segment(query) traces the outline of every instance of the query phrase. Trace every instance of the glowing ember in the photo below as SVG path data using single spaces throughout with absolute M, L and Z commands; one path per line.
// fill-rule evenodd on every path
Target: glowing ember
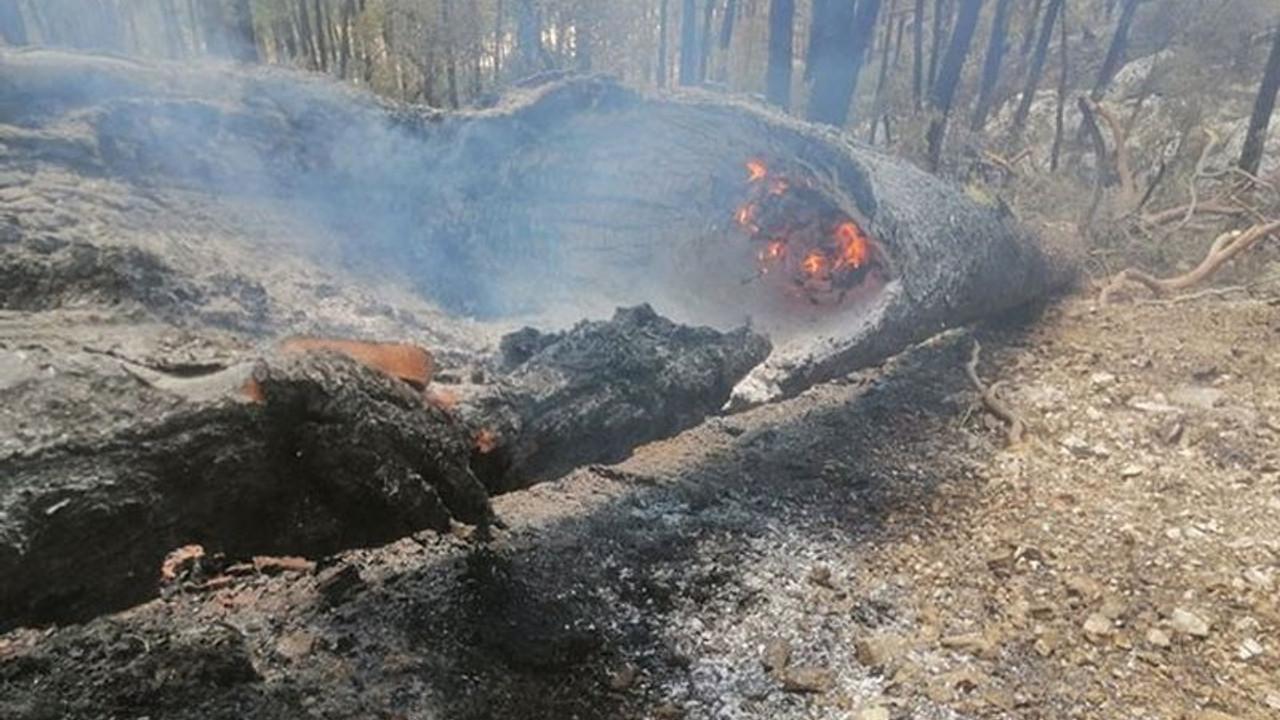
M 879 264 L 874 244 L 862 228 L 803 176 L 787 176 L 770 170 L 762 160 L 753 159 L 746 162 L 749 179 L 747 200 L 733 212 L 736 224 L 759 248 L 755 253 L 757 268 L 756 278 L 768 276 L 785 294 L 804 299 L 813 304 L 832 304 L 842 302 L 848 292 L 858 287 Z

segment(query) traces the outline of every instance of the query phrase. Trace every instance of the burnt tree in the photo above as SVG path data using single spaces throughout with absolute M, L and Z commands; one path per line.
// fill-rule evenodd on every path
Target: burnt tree
M 790 109 L 793 65 L 795 0 L 772 0 L 770 5 L 769 20 L 769 49 L 766 85 L 766 91 L 769 102 L 788 110 Z
M 1015 135 L 1020 134 L 1025 127 L 1043 71 L 1052 40 L 1057 19 L 1061 12 L 1065 0 L 1051 0 L 1045 13 L 1031 64 L 1028 70 L 1021 98 L 1014 118 L 1012 130 Z
M 935 83 L 944 40 L 949 29 L 951 7 L 947 0 L 935 0 L 932 33 L 932 44 L 928 69 L 927 84 L 931 89 Z
M 704 83 L 707 81 L 710 69 L 714 29 L 714 13 L 718 0 L 705 0 L 699 52 L 698 75 L 699 81 Z
M 28 41 L 27 33 L 18 0 L 0 0 L 0 38 L 8 45 L 25 45 Z
M 1004 58 L 1008 48 L 1008 26 L 1012 0 L 999 0 L 995 11 L 983 69 L 977 103 L 971 125 L 973 131 L 981 131 L 985 125 L 992 106 Z
M 541 69 L 542 46 L 542 29 L 539 9 L 536 4 L 536 0 L 519 0 L 517 7 L 517 57 L 518 63 L 517 74 L 532 74 Z
M 1118 23 L 1107 53 L 1090 95 L 1096 101 L 1101 99 L 1118 69 L 1122 66 L 1126 57 L 1129 32 L 1141 0 L 1125 0 Z
M 874 36 L 882 0 L 864 0 L 858 3 L 855 10 L 852 2 L 829 1 L 815 6 L 814 30 L 822 29 L 821 44 L 813 49 L 812 86 L 807 118 L 813 121 L 841 127 L 847 123 L 852 100 L 855 95 L 864 60 Z M 820 18 L 817 14 L 818 9 L 826 10 L 826 14 Z
M 690 86 L 697 83 L 699 50 L 698 44 L 696 0 L 683 0 L 681 23 L 681 35 L 679 77 L 679 84 L 683 86 Z
M 939 114 L 932 122 L 928 131 L 929 156 L 932 167 L 936 170 L 939 165 L 948 121 L 965 62 L 969 52 L 984 0 L 961 0 L 956 26 L 940 68 L 932 93 L 932 101 Z
M 659 11 L 659 23 L 658 27 L 659 37 L 659 43 L 657 73 L 657 86 L 666 87 L 669 77 L 668 63 L 669 51 L 668 45 L 669 23 L 669 0 L 660 0 Z
M 1043 5 L 1043 0 L 1034 0 L 1026 19 L 1024 27 L 1022 44 L 1021 45 L 1020 55 L 1025 58 L 1029 53 L 1035 41 L 1037 25 Z
M 1070 89 L 1069 85 L 1070 73 L 1069 48 L 1067 26 L 1067 17 L 1065 13 L 1059 25 L 1060 37 L 1060 74 L 1058 87 L 1057 106 L 1055 121 L 1055 133 L 1051 153 L 1051 171 L 1057 171 L 1064 139 L 1065 113 L 1067 98 Z
M 730 49 L 734 32 L 736 17 L 738 10 L 738 0 L 727 0 L 727 4 L 724 13 L 723 21 L 719 38 L 719 47 L 721 51 L 726 51 Z
M 924 20 L 925 0 L 915 0 L 915 5 L 913 21 L 913 97 L 917 111 L 922 106 L 924 75 L 924 58 L 923 54 L 924 42 L 923 32 L 924 26 Z
M 1277 92 L 1280 88 L 1280 26 L 1275 31 L 1270 54 L 1257 96 L 1247 135 L 1238 165 L 1244 171 L 1255 175 L 1259 172 L 1267 134 L 1276 102 Z

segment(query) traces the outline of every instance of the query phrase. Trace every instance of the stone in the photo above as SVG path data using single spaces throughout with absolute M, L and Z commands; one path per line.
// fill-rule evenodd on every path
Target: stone
M 634 686 L 639 677 L 639 671 L 637 667 L 629 663 L 625 663 L 613 674 L 609 684 L 611 689 L 615 691 L 621 691 L 626 690 Z
M 789 665 L 791 654 L 791 648 L 788 642 L 782 639 L 773 639 L 766 644 L 762 656 L 762 664 L 768 672 L 774 675 L 780 675 Z
M 835 684 L 835 673 L 829 669 L 815 666 L 801 666 L 786 670 L 782 675 L 782 688 L 788 692 L 817 694 L 829 692 Z
M 257 571 L 264 574 L 292 573 L 307 574 L 314 572 L 316 566 L 314 562 L 301 557 L 288 556 L 284 557 L 262 556 L 255 556 L 252 560 L 254 566 Z
M 1210 630 L 1210 625 L 1205 619 L 1194 613 L 1178 607 L 1173 612 L 1170 618 L 1171 627 L 1179 633 L 1196 637 L 1208 637 Z
M 1237 657 L 1243 661 L 1248 661 L 1263 654 L 1264 648 L 1255 638 L 1247 638 L 1240 643 L 1237 652 Z
M 1147 471 L 1143 466 L 1136 464 L 1130 464 L 1123 467 L 1120 471 L 1120 476 L 1125 479 L 1132 479 L 1140 476 Z
M 1206 709 L 1192 715 L 1192 720 L 1240 720 L 1237 716 L 1221 711 L 1213 709 Z
M 828 566 L 820 565 L 812 568 L 807 578 L 812 584 L 827 588 L 833 588 L 832 571 Z
M 1111 635 L 1114 630 L 1112 621 L 1101 613 L 1091 613 L 1083 624 L 1083 628 L 1086 634 L 1091 640 L 1096 640 Z
M 1275 588 L 1275 581 L 1273 573 L 1256 567 L 1252 567 L 1245 570 L 1243 573 L 1244 580 L 1256 589 L 1266 592 L 1272 592 Z
M 310 653 L 315 645 L 315 636 L 308 632 L 300 630 L 286 632 L 276 643 L 276 652 L 290 661 L 297 661 Z
M 940 640 L 940 644 L 946 648 L 963 652 L 985 659 L 994 659 L 998 654 L 998 647 L 982 633 L 975 632 L 945 637 Z
M 1171 639 L 1165 631 L 1158 628 L 1154 628 L 1149 630 L 1146 636 L 1147 643 L 1155 647 L 1166 648 L 1171 645 Z
M 1098 372 L 1090 375 L 1090 384 L 1096 389 L 1100 389 L 1115 384 L 1117 379 L 1115 375 L 1107 372 Z
M 858 660 L 864 666 L 874 670 L 883 670 L 905 653 L 907 648 L 905 640 L 900 636 L 888 633 L 862 638 L 855 642 L 855 653 Z
M 891 716 L 890 712 L 887 708 L 877 705 L 862 708 L 855 717 L 855 720 L 890 720 Z

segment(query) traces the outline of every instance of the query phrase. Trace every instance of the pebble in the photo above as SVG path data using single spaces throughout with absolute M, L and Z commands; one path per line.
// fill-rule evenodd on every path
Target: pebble
M 1208 622 L 1194 613 L 1178 607 L 1173 612 L 1170 618 L 1171 626 L 1176 632 L 1197 637 L 1208 637 L 1210 630 L 1210 626 Z
M 1245 570 L 1243 573 L 1244 580 L 1257 589 L 1266 592 L 1272 591 L 1275 587 L 1274 575 L 1254 566 Z
M 610 688 L 615 691 L 621 691 L 626 690 L 634 686 L 639 676 L 639 671 L 634 665 L 627 663 L 620 667 L 614 674 L 610 681 Z
M 1264 703 L 1271 709 L 1280 710 L 1280 692 L 1269 692 L 1264 699 Z
M 791 648 L 788 642 L 782 639 L 775 639 L 768 642 L 765 647 L 762 658 L 762 663 L 767 671 L 772 674 L 778 675 L 784 671 L 789 664 L 791 655 Z
M 1174 404 L 1204 410 L 1211 410 L 1222 402 L 1225 393 L 1219 389 L 1194 386 L 1181 386 L 1170 393 L 1169 400 Z
M 994 659 L 998 654 L 998 648 L 986 637 L 981 633 L 977 632 L 945 637 L 940 640 L 940 644 L 946 648 L 961 651 L 985 659 Z
M 891 663 L 903 655 L 906 650 L 906 642 L 902 637 L 887 633 L 859 639 L 855 644 L 855 653 L 858 660 L 862 665 L 874 670 L 883 670 Z
M 835 678 L 834 672 L 829 669 L 813 666 L 802 666 L 789 669 L 783 674 L 782 683 L 783 689 L 790 692 L 805 693 L 826 693 L 834 686 Z
M 1146 639 L 1149 644 L 1156 647 L 1165 648 L 1171 646 L 1171 639 L 1165 631 L 1157 628 L 1153 628 L 1146 634 Z
M 1112 621 L 1100 613 L 1092 613 L 1084 622 L 1083 628 L 1087 636 L 1091 639 L 1098 639 L 1110 635 L 1113 631 Z
M 1238 650 L 1237 655 L 1240 660 L 1247 661 L 1263 654 L 1264 650 L 1263 646 L 1255 638 L 1247 638 L 1240 643 Z

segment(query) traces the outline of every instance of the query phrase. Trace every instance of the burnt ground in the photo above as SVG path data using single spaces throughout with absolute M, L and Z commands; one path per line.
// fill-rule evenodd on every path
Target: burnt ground
M 878 368 L 741 415 L 717 418 L 610 467 L 592 467 L 494 501 L 507 526 L 483 543 L 461 525 L 450 537 L 430 533 L 320 561 L 319 570 L 250 573 L 217 578 L 208 589 L 180 585 L 162 599 L 76 627 L 15 631 L 0 638 L 0 717 L 591 718 L 599 717 L 938 718 L 974 717 L 1265 718 L 1280 714 L 1280 577 L 1280 367 L 1274 362 L 1280 307 L 1273 299 L 1205 300 L 1169 305 L 1128 305 L 1096 310 L 1088 299 L 1068 300 L 1018 329 L 982 329 L 984 378 L 1006 382 L 1006 396 L 1031 425 L 1025 443 L 1006 449 L 1002 428 L 980 408 L 963 372 L 971 341 L 962 333 L 946 336 Z

